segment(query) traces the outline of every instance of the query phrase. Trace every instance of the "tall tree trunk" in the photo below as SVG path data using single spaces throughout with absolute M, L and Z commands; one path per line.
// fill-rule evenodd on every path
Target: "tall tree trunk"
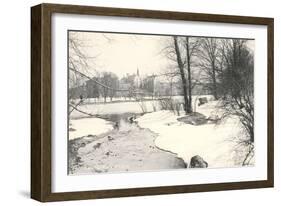
M 186 37 L 186 47 L 187 63 L 188 79 L 188 94 L 189 98 L 188 113 L 191 113 L 192 111 L 192 91 L 191 74 L 191 58 L 189 50 L 189 37 Z
M 106 89 L 107 90 L 108 89 L 104 88 L 104 103 L 106 103 L 107 93 Z
M 189 103 L 187 95 L 187 85 L 184 69 L 184 65 L 182 60 L 178 43 L 177 37 L 174 37 L 174 43 L 175 49 L 177 60 L 178 65 L 180 72 L 182 83 L 183 90 L 184 96 L 184 103 L 185 101 L 184 107 L 185 113 L 188 114 L 189 112 Z
M 215 64 L 214 60 L 215 61 L 213 57 L 212 66 L 212 74 L 213 88 L 213 95 L 216 101 L 218 99 L 217 88 L 216 75 Z
M 173 94 L 173 78 L 171 78 L 170 83 L 170 98 L 172 98 Z

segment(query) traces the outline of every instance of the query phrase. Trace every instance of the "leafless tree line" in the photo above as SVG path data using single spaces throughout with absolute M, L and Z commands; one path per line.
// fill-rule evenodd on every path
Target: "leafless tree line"
M 254 82 L 253 76 L 254 72 L 254 60 L 253 53 L 246 44 L 248 40 L 240 39 L 205 38 L 199 37 L 183 37 L 173 36 L 163 50 L 165 55 L 174 62 L 173 67 L 174 72 L 179 76 L 181 80 L 184 99 L 184 109 L 186 114 L 193 113 L 192 102 L 193 87 L 200 85 L 203 89 L 208 89 L 213 96 L 215 100 L 219 100 L 220 106 L 224 108 L 224 113 L 222 118 L 232 115 L 237 116 L 245 129 L 250 141 L 254 143 L 254 130 L 253 126 L 254 120 L 254 107 L 253 102 L 254 90 L 253 86 Z
M 162 51 L 163 53 L 173 64 L 169 66 L 169 71 L 166 73 L 170 83 L 171 91 L 174 79 L 179 77 L 184 99 L 184 109 L 186 114 L 193 113 L 192 97 L 195 86 L 201 86 L 202 89 L 206 89 L 213 95 L 214 99 L 219 100 L 220 106 L 224 108 L 224 112 L 223 117 L 234 115 L 239 118 L 247 133 L 251 142 L 254 142 L 254 131 L 253 127 L 254 119 L 254 108 L 253 101 L 254 91 L 253 84 L 254 60 L 253 53 L 246 44 L 248 40 L 240 39 L 233 39 L 193 37 L 172 36 Z M 69 36 L 69 67 L 83 74 L 87 77 L 91 77 L 91 79 L 101 86 L 99 90 L 105 101 L 107 97 L 113 98 L 118 89 L 118 77 L 112 73 L 106 72 L 100 73 L 90 68 L 95 73 L 90 75 L 89 62 L 96 57 L 88 57 L 83 50 L 83 41 L 79 40 L 78 36 L 74 34 Z M 74 85 L 86 78 L 75 72 L 71 72 L 69 76 L 69 81 Z M 147 80 L 146 89 L 153 91 L 153 84 Z M 133 77 L 128 76 L 124 81 L 132 84 Z M 105 37 L 108 41 L 112 41 L 112 39 Z M 130 97 L 130 90 L 127 92 Z

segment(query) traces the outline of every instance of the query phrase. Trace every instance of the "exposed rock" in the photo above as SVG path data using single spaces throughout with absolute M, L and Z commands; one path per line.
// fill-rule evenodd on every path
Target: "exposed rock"
M 110 141 L 114 140 L 114 138 L 110 136 L 108 136 L 108 140 Z
M 97 136 L 95 135 L 90 134 L 86 136 L 89 137 L 93 137 L 93 138 Z
M 205 161 L 204 160 L 201 156 L 197 155 L 195 156 L 193 156 L 190 161 L 190 166 L 188 167 L 193 168 L 206 168 L 208 167 L 208 163 Z
M 119 122 L 115 122 L 114 126 L 113 127 L 113 128 L 118 130 L 119 128 Z
M 128 119 L 131 124 L 135 124 L 133 123 L 137 124 L 137 121 L 134 120 L 136 120 L 136 116 L 131 116 L 133 117 L 129 117 Z
M 187 124 L 196 125 L 200 125 L 205 124 L 209 121 L 208 120 L 205 115 L 202 114 L 197 112 L 192 112 L 194 113 L 188 114 L 189 115 L 176 119 L 179 121 L 183 122 Z
M 97 144 L 93 145 L 93 148 L 96 149 L 100 147 L 101 145 L 101 143 L 95 143 Z
M 221 121 L 221 117 L 220 119 L 218 115 L 211 114 L 213 115 L 211 115 L 207 118 L 208 122 L 213 123 L 219 123 L 217 122 Z
M 198 106 L 200 106 L 208 102 L 207 97 L 203 97 L 198 99 L 199 101 Z
M 68 164 L 69 172 L 72 173 L 76 170 L 74 169 L 76 169 L 81 166 L 81 158 L 82 157 L 78 156 L 78 152 L 79 148 L 85 148 L 87 144 L 88 144 L 94 141 L 97 137 L 96 135 L 89 135 L 83 137 L 71 140 L 69 140 L 68 148 L 69 166 Z

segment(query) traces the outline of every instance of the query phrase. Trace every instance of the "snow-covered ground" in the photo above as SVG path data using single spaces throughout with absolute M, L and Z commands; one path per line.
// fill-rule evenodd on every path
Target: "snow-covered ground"
M 108 97 L 106 99 L 107 104 L 109 102 L 114 102 L 129 101 L 135 101 L 135 99 L 133 98 L 116 97 L 113 97 L 112 100 Z M 102 97 L 98 98 L 87 98 L 85 99 L 85 103 L 104 103 L 104 98 Z M 151 100 L 151 96 L 146 96 L 148 97 L 143 97 L 143 99 Z M 76 101 L 80 101 L 80 99 L 76 99 Z
M 186 168 L 185 162 L 176 155 L 166 151 L 164 151 L 156 147 L 154 141 L 157 135 L 149 130 L 138 127 L 136 124 L 123 123 L 122 130 L 113 130 L 105 135 L 101 135 L 99 138 L 90 140 L 90 138 L 84 138 L 72 141 L 71 144 L 79 150 L 71 150 L 70 161 L 71 165 L 71 169 L 70 173 L 74 175 L 88 174 L 109 172 L 111 173 L 115 172 L 138 171 L 173 169 Z M 76 157 L 80 157 L 80 163 L 75 162 Z M 79 145 L 83 145 L 85 146 L 77 146 Z
M 175 153 L 181 158 L 183 158 L 188 165 L 192 156 L 199 155 L 209 164 L 209 167 L 230 167 L 241 166 L 241 163 L 247 151 L 246 148 L 237 147 L 237 138 L 243 137 L 243 129 L 237 118 L 230 118 L 217 125 L 211 122 L 206 124 L 198 125 L 187 124 L 176 119 L 185 115 L 182 110 L 180 117 L 170 111 L 160 110 L 157 100 L 137 102 L 118 102 L 103 104 L 86 104 L 79 106 L 79 109 L 90 113 L 99 115 L 114 114 L 133 113 L 138 114 L 143 113 L 142 108 L 140 104 L 144 104 L 147 113 L 136 120 L 140 127 L 149 129 L 158 135 L 154 143 L 160 148 Z M 71 115 L 70 123 L 70 127 L 76 130 L 69 132 L 69 139 L 77 138 L 89 135 L 99 135 L 113 129 L 113 123 L 100 118 L 81 118 L 86 116 L 78 112 L 74 111 Z M 217 101 L 210 101 L 206 104 L 198 106 L 196 101 L 197 97 L 193 97 L 193 109 L 207 117 L 213 117 L 216 115 L 220 115 L 221 111 L 216 110 Z M 174 97 L 174 100 L 181 102 L 183 97 Z M 210 100 L 211 96 L 205 96 Z
M 142 109 L 141 104 L 145 104 L 146 112 L 152 112 L 153 110 L 153 104 L 157 105 L 156 101 L 144 101 L 143 103 L 137 102 L 124 102 L 101 104 L 84 104 L 80 106 L 79 105 L 79 109 L 83 111 L 88 113 L 100 115 L 109 114 L 115 114 L 130 113 L 134 113 L 138 114 L 143 113 Z M 71 118 L 78 118 L 88 116 L 74 110 L 71 114 Z
M 70 130 L 69 133 L 69 140 L 71 140 L 77 138 L 78 138 L 89 135 L 99 135 L 103 133 L 107 132 L 113 129 L 112 123 L 103 119 L 99 118 L 83 118 L 79 119 L 74 119 L 70 120 L 70 128 L 74 129 L 74 131 Z
M 109 114 L 135 113 L 138 114 L 145 112 L 143 110 L 144 108 L 146 113 L 147 112 L 159 111 L 160 109 L 159 101 L 157 100 L 147 100 L 140 102 L 136 101 L 112 102 L 108 102 L 105 104 L 93 104 L 94 100 L 92 99 L 86 99 L 84 103 L 85 104 L 79 105 L 79 109 L 83 111 L 88 113 L 100 115 Z M 74 110 L 71 114 L 71 118 L 77 118 L 86 117 L 87 115 L 81 113 Z M 183 97 L 181 96 L 175 96 L 171 98 L 175 101 L 180 102 L 184 103 L 183 102 Z M 196 105 L 198 101 L 195 101 L 198 99 L 197 96 L 193 96 L 193 101 L 192 106 Z M 206 97 L 209 99 L 213 98 L 209 95 L 199 96 L 201 97 Z M 74 101 L 78 103 L 79 100 Z M 115 101 L 120 99 L 114 99 Z M 125 99 L 121 99 L 119 100 L 123 100 Z
M 242 128 L 240 125 L 238 120 L 234 118 L 229 119 L 219 125 L 212 124 L 192 125 L 181 122 L 176 119 L 180 117 L 169 111 L 159 111 L 143 115 L 143 116 L 137 119 L 139 126 L 149 129 L 159 135 L 155 141 L 156 145 L 161 148 L 172 152 L 178 154 L 178 156 L 183 158 L 188 165 L 191 158 L 196 155 L 200 155 L 204 160 L 208 162 L 209 167 L 234 167 L 240 165 L 241 167 L 241 159 L 246 156 L 243 155 L 244 149 L 240 150 L 235 150 L 237 147 L 237 143 L 232 139 L 241 136 Z M 197 111 L 207 116 L 210 116 L 214 110 L 214 106 L 217 102 L 211 102 L 198 108 Z
M 102 97 L 98 98 L 87 98 L 84 100 L 86 104 L 93 103 L 104 103 L 104 98 Z M 132 98 L 117 97 L 113 97 L 112 100 L 112 102 L 129 101 L 133 101 L 136 99 Z M 193 99 L 196 99 L 197 96 L 203 97 L 207 97 L 208 99 L 212 98 L 212 95 L 193 95 Z M 172 96 L 173 99 L 181 99 L 183 102 L 183 96 Z M 150 100 L 153 98 L 150 96 L 141 97 L 146 100 Z M 111 102 L 111 100 L 108 96 L 106 99 L 107 103 L 110 102 Z M 171 96 L 161 96 L 161 98 L 168 98 Z M 80 101 L 80 99 L 75 99 L 72 101 Z M 156 96 L 155 98 L 157 99 L 158 97 Z

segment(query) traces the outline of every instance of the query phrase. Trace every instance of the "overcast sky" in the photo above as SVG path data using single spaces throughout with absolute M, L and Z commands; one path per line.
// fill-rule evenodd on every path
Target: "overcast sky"
M 84 45 L 84 50 L 88 56 L 95 57 L 92 61 L 95 63 L 90 66 L 98 72 L 109 71 L 117 74 L 120 78 L 127 73 L 136 73 L 138 67 L 141 75 L 147 75 L 163 72 L 171 62 L 160 52 L 171 38 L 167 36 L 145 35 L 120 34 L 112 33 L 83 32 L 82 32 L 75 32 L 76 38 L 82 41 Z M 252 50 L 254 47 L 254 41 L 250 41 L 249 46 Z

